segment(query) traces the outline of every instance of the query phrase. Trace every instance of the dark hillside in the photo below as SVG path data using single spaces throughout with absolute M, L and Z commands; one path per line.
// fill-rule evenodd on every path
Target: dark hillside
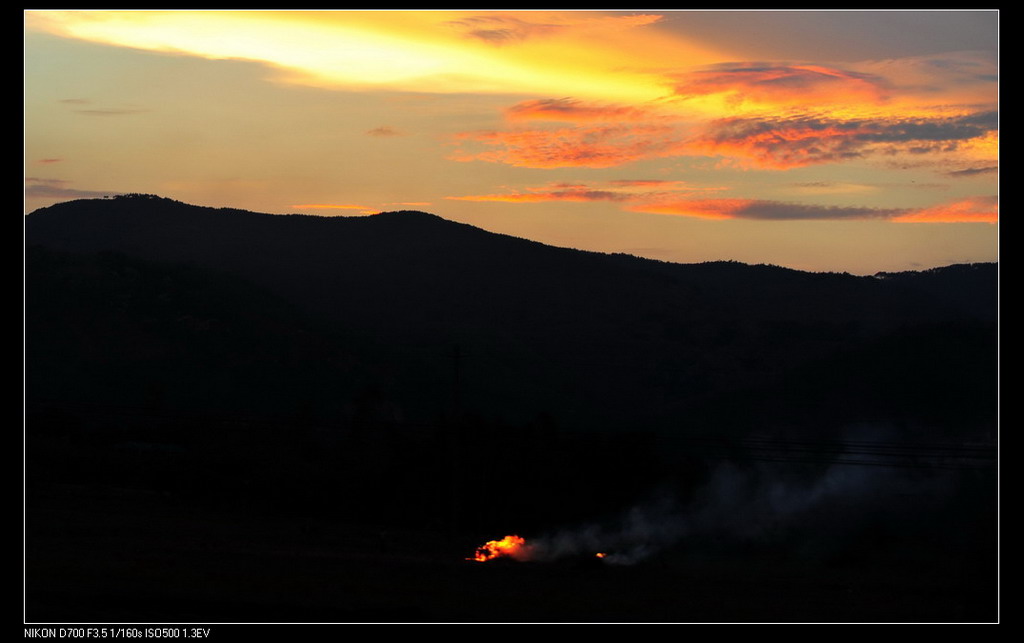
M 26 217 L 26 589 L 29 620 L 284 621 L 783 620 L 992 620 L 996 566 L 997 266 L 977 265 L 865 277 L 724 262 L 678 264 L 550 247 L 411 211 L 342 219 L 197 207 L 147 195 L 52 205 Z M 523 565 L 506 558 L 484 566 L 464 560 L 485 540 L 521 532 L 544 555 Z
M 272 215 L 191 206 L 163 198 L 139 196 L 65 203 L 35 212 L 27 218 L 27 242 L 56 250 L 90 253 L 110 250 L 154 261 L 185 263 L 248 281 L 362 346 L 377 346 L 382 353 L 375 359 L 395 370 L 396 402 L 421 419 L 442 407 L 436 387 L 426 393 L 422 382 L 459 375 L 461 402 L 487 416 L 521 421 L 544 414 L 567 426 L 615 426 L 676 427 L 687 411 L 741 390 L 763 388 L 800 369 L 918 324 L 991 324 L 996 317 L 993 267 L 933 271 L 924 279 L 807 273 L 771 266 L 751 266 L 730 262 L 684 265 L 563 249 L 491 233 L 419 212 L 392 212 L 369 217 L 335 218 Z M 954 337 L 935 337 L 937 354 L 958 350 Z M 898 370 L 908 379 L 933 373 L 932 367 L 917 373 L 901 359 Z M 971 380 L 993 383 L 992 373 L 984 369 Z M 986 414 L 988 401 L 969 413 Z M 249 316 L 263 315 L 257 306 Z

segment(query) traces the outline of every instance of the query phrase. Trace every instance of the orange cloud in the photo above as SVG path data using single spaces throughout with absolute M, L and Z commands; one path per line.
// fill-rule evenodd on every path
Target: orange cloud
M 908 115 L 938 117 L 952 108 L 966 111 L 963 106 L 987 106 L 994 109 L 997 103 L 998 79 L 998 61 L 992 53 L 979 51 L 969 52 L 960 51 L 906 58 L 865 61 L 856 65 L 856 69 L 870 78 L 885 77 L 884 86 L 889 89 L 887 106 Z M 941 102 L 936 101 L 936 96 L 941 96 Z
M 955 117 L 937 118 L 906 118 L 838 119 L 811 115 L 785 118 L 743 117 L 721 119 L 707 123 L 695 135 L 673 148 L 673 154 L 720 156 L 735 160 L 740 164 L 765 169 L 787 169 L 874 156 L 917 155 L 947 155 L 953 153 L 970 156 L 980 141 L 987 141 L 995 135 L 996 117 L 995 112 L 977 112 Z
M 468 132 L 455 137 L 463 144 L 477 144 L 488 149 L 474 152 L 463 148 L 449 158 L 461 161 L 479 160 L 533 168 L 581 167 L 607 168 L 639 160 L 679 156 L 723 157 L 741 166 L 781 170 L 876 156 L 956 154 L 961 160 L 986 159 L 981 150 L 991 149 L 997 137 L 997 116 L 995 111 L 962 111 L 953 115 L 913 117 L 881 113 L 855 118 L 821 109 L 812 102 L 803 112 L 791 108 L 779 113 L 733 116 L 700 122 L 671 116 L 666 107 L 615 105 L 562 98 L 524 101 L 510 107 L 504 114 L 509 121 L 543 121 L 577 123 L 569 127 L 512 128 L 504 131 Z M 834 77 L 817 68 L 806 66 L 822 77 Z M 848 75 L 837 74 L 845 83 Z
M 511 121 L 525 121 L 530 120 L 564 122 L 595 122 L 650 121 L 656 118 L 650 111 L 639 107 L 591 103 L 585 103 L 579 100 L 570 98 L 561 98 L 557 99 L 539 99 L 520 102 L 504 111 L 506 118 Z
M 725 94 L 731 104 L 750 103 L 764 103 L 777 107 L 781 105 L 819 105 L 833 103 L 847 105 L 854 103 L 878 103 L 884 100 L 887 94 L 885 83 L 880 77 L 826 66 L 805 64 L 789 65 L 762 63 L 729 63 L 709 69 L 680 74 L 674 89 L 676 95 L 684 99 L 715 94 Z
M 730 219 L 737 218 L 741 212 L 757 202 L 749 199 L 705 199 L 701 200 L 688 200 L 658 203 L 652 203 L 628 207 L 627 211 L 646 213 L 685 216 L 708 219 Z
M 674 128 L 661 125 L 644 124 L 632 126 L 617 125 L 535 130 L 529 129 L 464 133 L 457 139 L 496 148 L 474 153 L 460 150 L 451 156 L 452 160 L 464 161 L 479 160 L 502 163 L 519 167 L 544 168 L 575 167 L 603 168 L 616 166 L 642 159 L 663 156 L 677 138 Z
M 692 189 L 692 186 L 683 181 L 675 180 L 649 179 L 621 179 L 608 181 L 609 185 L 632 187 L 658 187 L 663 189 L 676 190 L 685 188 Z
M 998 223 L 998 199 L 994 197 L 975 197 L 947 203 L 907 213 L 893 218 L 897 222 L 930 223 L 985 223 L 994 224 Z
M 857 136 L 870 134 L 873 130 L 861 123 L 832 122 L 815 119 L 779 120 L 731 118 L 715 121 L 705 126 L 702 132 L 685 143 L 685 151 L 692 155 L 723 156 L 763 169 L 787 169 L 859 157 L 863 154 L 863 145 L 857 144 Z
M 580 183 L 555 183 L 540 187 L 528 187 L 523 191 L 509 193 L 446 197 L 453 200 L 518 203 L 532 203 L 558 201 L 591 202 L 600 201 L 623 202 L 645 202 L 668 198 L 679 198 L 680 194 L 690 194 L 712 190 L 717 188 L 696 188 L 682 181 L 668 180 L 637 180 L 609 180 L 594 184 Z
M 746 219 L 767 221 L 796 220 L 860 220 L 869 219 L 899 222 L 917 222 L 997 223 L 997 205 L 995 197 L 976 197 L 916 210 L 904 208 L 897 209 L 850 206 L 830 206 L 751 199 L 704 199 L 665 201 L 639 204 L 627 207 L 628 211 L 693 217 L 711 219 Z
M 572 186 L 567 188 L 544 191 L 536 191 L 501 194 L 476 195 L 455 197 L 445 197 L 454 200 L 499 202 L 520 203 L 561 201 L 591 202 L 596 201 L 623 201 L 632 199 L 633 195 L 607 190 L 590 189 L 583 186 Z
M 512 203 L 573 202 L 621 202 L 625 211 L 719 220 L 738 219 L 774 221 L 849 220 L 879 220 L 901 222 L 972 222 L 997 223 L 997 199 L 993 197 L 975 197 L 920 209 L 824 205 L 744 198 L 697 198 L 698 195 L 726 189 L 718 187 L 692 186 L 682 181 L 639 179 L 602 181 L 594 183 L 555 183 L 506 193 L 445 197 L 451 200 Z
M 701 133 L 687 142 L 684 148 L 688 153 L 727 156 L 765 169 L 786 169 L 863 157 L 872 154 L 926 154 L 958 152 L 962 147 L 968 150 L 978 141 L 990 139 L 998 125 L 995 112 L 984 111 L 954 117 L 921 119 L 885 118 L 845 120 L 814 116 L 786 118 L 735 118 L 721 119 L 707 124 Z

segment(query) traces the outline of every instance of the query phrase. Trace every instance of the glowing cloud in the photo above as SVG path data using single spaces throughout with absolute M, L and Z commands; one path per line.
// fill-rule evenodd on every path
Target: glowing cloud
M 711 219 L 793 220 L 848 219 L 887 219 L 905 212 L 904 210 L 856 207 L 824 206 L 752 199 L 704 199 L 644 204 L 628 207 L 628 211 L 674 215 Z
M 685 150 L 695 154 L 717 155 L 732 158 L 756 167 L 770 169 L 786 169 L 863 157 L 873 153 L 891 155 L 902 152 L 913 154 L 957 152 L 962 144 L 986 138 L 994 134 L 995 114 L 990 111 L 951 118 L 931 119 L 906 119 L 842 120 L 813 116 L 790 118 L 731 118 L 717 120 L 706 125 L 702 132 L 686 143 Z
M 893 221 L 904 223 L 983 223 L 994 224 L 998 223 L 998 199 L 994 197 L 976 197 L 943 204 L 906 213 L 893 218 Z
M 910 223 L 997 223 L 997 206 L 995 197 L 978 197 L 916 210 L 904 208 L 898 209 L 840 206 L 825 206 L 752 199 L 719 199 L 687 200 L 642 204 L 628 207 L 628 211 L 718 219 L 786 220 L 848 220 L 877 219 Z
M 624 211 L 721 220 L 738 219 L 770 221 L 853 220 L 883 220 L 899 222 L 924 222 L 997 223 L 997 203 L 995 197 L 980 197 L 955 201 L 921 209 L 823 205 L 748 198 L 695 198 L 699 195 L 722 190 L 726 188 L 693 186 L 681 181 L 633 179 L 629 180 L 613 180 L 594 183 L 556 183 L 503 193 L 445 197 L 452 200 L 483 202 L 521 203 L 566 202 L 607 202 L 622 203 Z M 852 186 L 857 189 L 843 188 L 844 192 L 858 192 L 862 186 Z
M 956 52 L 930 56 L 915 56 L 898 59 L 865 61 L 854 66 L 858 72 L 868 76 L 884 78 L 887 89 L 887 109 L 900 112 L 909 117 L 939 117 L 995 108 L 997 100 L 998 69 L 996 59 L 990 54 L 982 52 Z
M 461 148 L 450 158 L 461 161 L 480 160 L 534 168 L 580 167 L 605 168 L 641 160 L 677 156 L 724 157 L 743 167 L 782 170 L 876 156 L 915 155 L 958 155 L 963 158 L 985 158 L 978 148 L 996 136 L 994 112 L 983 112 L 948 118 L 918 119 L 868 119 L 846 120 L 814 115 L 747 117 L 730 117 L 687 127 L 661 121 L 612 124 L 615 109 L 589 109 L 563 100 L 546 105 L 532 104 L 524 111 L 557 115 L 570 114 L 562 119 L 600 120 L 600 123 L 558 128 L 519 129 L 462 133 L 455 140 L 480 144 L 490 149 L 474 152 Z
M 539 187 L 528 187 L 523 191 L 510 192 L 502 194 L 493 194 L 447 197 L 452 200 L 487 202 L 532 203 L 559 201 L 588 202 L 604 201 L 613 202 L 643 202 L 715 190 L 719 188 L 702 188 L 694 187 L 682 181 L 633 179 L 635 180 L 613 180 L 600 182 L 596 184 L 580 183 L 554 183 Z
M 754 167 L 773 169 L 786 169 L 859 157 L 863 150 L 852 142 L 857 134 L 866 134 L 871 131 L 858 123 L 834 122 L 802 118 L 785 121 L 761 119 L 731 118 L 718 120 L 707 125 L 702 132 L 687 142 L 686 149 L 690 154 L 733 158 Z
M 737 92 L 745 102 L 774 101 L 775 110 L 739 110 L 741 115 L 713 118 L 679 108 L 680 102 L 664 101 L 630 105 L 584 101 L 575 98 L 533 99 L 518 103 L 505 110 L 505 118 L 513 125 L 510 129 L 463 133 L 455 138 L 460 144 L 477 143 L 488 149 L 474 152 L 462 147 L 450 158 L 461 161 L 480 160 L 532 168 L 584 167 L 603 168 L 646 159 L 685 156 L 725 158 L 740 167 L 782 170 L 870 157 L 930 154 L 958 160 L 995 160 L 998 139 L 996 111 L 983 109 L 932 110 L 934 114 L 879 109 L 881 81 L 853 73 L 812 66 L 778 68 L 745 68 L 693 81 L 693 94 Z M 843 109 L 830 109 L 813 91 L 804 97 L 802 90 L 807 85 L 826 85 L 835 98 L 847 101 Z M 517 122 L 573 123 L 570 127 L 520 127 Z M 843 94 L 850 83 L 862 93 Z M 756 85 L 752 92 L 743 91 L 747 85 Z
M 543 168 L 576 167 L 603 168 L 612 167 L 639 160 L 666 155 L 676 140 L 676 131 L 672 127 L 653 124 L 642 124 L 634 126 L 612 125 L 551 129 L 530 129 L 465 133 L 457 137 L 459 141 L 477 143 L 494 148 L 479 152 L 471 152 L 461 149 L 450 156 L 452 160 L 464 161 L 479 160 L 502 163 L 520 167 Z
M 657 116 L 648 109 L 632 106 L 585 103 L 577 99 L 567 98 L 558 99 L 539 99 L 520 102 L 504 111 L 508 121 L 521 121 L 590 122 L 642 121 L 656 120 Z
M 722 93 L 733 108 L 743 104 L 761 103 L 773 106 L 794 105 L 800 106 L 830 104 L 879 103 L 885 100 L 887 93 L 885 81 L 879 77 L 837 68 L 810 64 L 784 65 L 765 63 L 727 63 L 709 69 L 680 74 L 674 92 L 682 99 Z
M 596 201 L 621 201 L 628 200 L 630 196 L 608 191 L 580 189 L 566 189 L 547 192 L 536 192 L 480 195 L 451 197 L 445 197 L 453 200 L 502 202 L 517 203 L 565 201 L 591 202 Z
M 633 14 L 609 15 L 598 13 L 568 12 L 499 12 L 485 15 L 470 15 L 447 23 L 465 35 L 493 45 L 502 45 L 520 42 L 530 39 L 564 35 L 569 31 L 598 35 L 618 32 L 622 29 L 653 24 L 661 19 L 661 15 L 649 14 Z
M 505 15 L 486 12 L 412 11 L 27 11 L 26 28 L 106 44 L 214 59 L 255 61 L 277 70 L 277 80 L 329 88 L 398 90 L 402 91 L 547 94 L 563 92 L 586 96 L 648 101 L 665 93 L 663 78 L 640 70 L 644 54 L 635 44 L 645 39 L 663 48 L 681 47 L 700 61 L 710 62 L 714 57 L 694 46 L 651 33 L 645 37 L 635 34 L 660 20 L 660 16 L 566 12 L 516 12 Z M 531 37 L 546 31 L 558 32 L 558 40 Z M 495 41 L 518 41 L 515 48 L 493 47 Z

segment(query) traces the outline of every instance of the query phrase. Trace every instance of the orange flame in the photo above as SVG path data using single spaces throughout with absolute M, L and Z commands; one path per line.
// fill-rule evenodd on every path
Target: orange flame
M 525 543 L 525 539 L 516 535 L 509 535 L 500 540 L 490 541 L 478 548 L 474 556 L 466 559 L 481 562 L 485 562 L 501 556 L 517 557 L 515 556 L 522 553 Z
M 599 552 L 594 555 L 598 558 L 603 558 L 607 556 L 607 554 L 603 552 Z

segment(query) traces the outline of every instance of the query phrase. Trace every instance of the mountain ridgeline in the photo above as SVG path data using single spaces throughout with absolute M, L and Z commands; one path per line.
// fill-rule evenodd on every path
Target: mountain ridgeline
M 27 394 L 30 431 L 82 440 L 97 447 L 132 442 L 247 454 L 273 469 L 339 448 L 351 458 L 341 476 L 399 486 L 398 477 L 436 479 L 435 460 L 455 457 L 461 476 L 487 481 L 529 466 L 540 480 L 515 503 L 537 499 L 559 475 L 566 495 L 565 471 L 588 480 L 616 470 L 606 491 L 625 497 L 656 476 L 664 450 L 686 451 L 700 439 L 782 434 L 823 440 L 848 435 L 852 427 L 882 427 L 887 436 L 900 439 L 983 441 L 994 435 L 997 418 L 997 265 L 975 264 L 866 277 L 727 262 L 680 264 L 552 247 L 407 210 L 357 218 L 278 215 L 194 206 L 163 198 L 137 195 L 108 199 L 71 201 L 27 215 Z M 563 505 L 548 496 L 532 505 L 530 518 L 540 524 Z M 250 449 L 227 449 L 243 433 Z M 581 517 L 596 508 L 576 502 Z M 483 520 L 510 508 L 499 503 Z

